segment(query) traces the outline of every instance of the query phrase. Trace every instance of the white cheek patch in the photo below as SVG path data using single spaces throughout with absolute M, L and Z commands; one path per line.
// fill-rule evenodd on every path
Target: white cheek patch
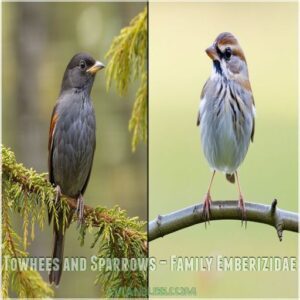
M 228 67 L 227 69 L 227 65 L 224 59 L 222 59 L 221 62 L 221 66 L 223 74 L 226 78 L 228 78 L 232 76 L 232 74 L 230 70 L 229 69 Z

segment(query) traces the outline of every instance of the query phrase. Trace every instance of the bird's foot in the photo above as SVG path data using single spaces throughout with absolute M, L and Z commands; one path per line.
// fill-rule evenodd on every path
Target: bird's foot
M 211 198 L 210 193 L 206 193 L 203 202 L 203 217 L 205 220 L 205 228 L 206 226 L 206 222 L 208 222 L 209 224 L 210 218 L 210 207 L 212 202 Z
M 77 197 L 77 202 L 76 213 L 78 217 L 78 228 L 82 223 L 83 225 L 84 217 L 84 203 L 83 196 L 80 194 L 78 198 Z
M 240 194 L 239 200 L 238 202 L 238 206 L 241 212 L 241 223 L 242 221 L 241 225 L 245 224 L 245 229 L 247 225 L 246 212 L 245 205 L 243 196 Z

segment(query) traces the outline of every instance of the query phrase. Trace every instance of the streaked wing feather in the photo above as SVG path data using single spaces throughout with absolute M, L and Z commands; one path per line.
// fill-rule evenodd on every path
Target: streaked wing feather
M 208 80 L 207 80 L 202 90 L 200 98 L 200 104 L 201 102 L 204 97 L 206 91 L 207 85 L 207 83 L 210 81 Z M 198 111 L 197 119 L 197 123 L 196 123 L 198 127 L 200 125 L 201 117 L 200 112 L 200 108 Z
M 253 113 L 253 120 L 252 118 L 253 122 L 251 136 L 251 140 L 253 143 L 254 139 L 255 127 L 255 117 Z M 254 108 L 255 108 L 255 104 L 253 96 L 252 97 L 252 103 Z

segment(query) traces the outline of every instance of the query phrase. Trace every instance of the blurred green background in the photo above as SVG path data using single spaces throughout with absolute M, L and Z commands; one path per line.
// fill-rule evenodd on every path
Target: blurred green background
M 3 144 L 12 148 L 19 162 L 23 162 L 26 167 L 32 167 L 41 172 L 47 172 L 47 148 L 50 117 L 60 89 L 62 77 L 68 62 L 75 53 L 83 51 L 89 52 L 95 58 L 107 64 L 104 57 L 113 39 L 123 27 L 128 25 L 131 19 L 144 8 L 145 3 L 26 3 L 2 3 L 3 69 L 2 93 L 3 115 Z M 97 121 L 97 145 L 91 177 L 85 196 L 86 203 L 93 206 L 98 205 L 110 207 L 118 205 L 127 210 L 129 216 L 138 216 L 144 221 L 147 217 L 147 190 L 146 145 L 139 145 L 135 154 L 131 153 L 131 135 L 128 131 L 128 123 L 138 83 L 132 85 L 126 97 L 119 97 L 114 88 L 107 92 L 105 86 L 105 72 L 101 71 L 96 77 L 92 93 Z M 65 272 L 62 277 L 60 287 L 55 290 L 55 297 L 97 297 L 101 295 L 99 286 L 93 285 L 97 272 Z M 66 235 L 65 256 L 92 256 L 96 249 L 89 249 L 92 239 L 88 235 L 85 247 L 80 247 L 77 239 L 76 224 L 72 224 Z M 46 225 L 44 231 L 38 232 L 29 249 L 30 256 L 51 256 L 52 246 L 52 229 Z M 49 278 L 45 271 L 43 278 Z M 18 216 L 14 222 L 19 223 Z
M 297 41 L 297 3 L 149 3 L 149 70 L 150 74 L 149 91 L 149 116 L 150 120 L 149 137 L 149 189 L 150 220 L 155 218 L 158 214 L 165 214 L 202 201 L 212 174 L 201 150 L 199 130 L 196 126 L 196 120 L 201 90 L 211 71 L 212 63 L 204 50 L 211 45 L 219 33 L 226 31 L 232 32 L 238 39 L 246 55 L 257 111 L 255 139 L 239 172 L 243 193 L 247 201 L 270 204 L 274 198 L 278 199 L 280 208 L 296 212 L 298 207 L 297 200 L 297 79 L 298 54 Z M 169 259 L 170 255 L 191 256 L 297 256 L 297 233 L 284 232 L 283 241 L 279 242 L 275 229 L 265 225 L 248 222 L 246 231 L 237 220 L 213 222 L 205 229 L 204 225 L 194 226 L 167 236 L 150 243 L 150 256 L 155 256 L 159 259 Z M 150 273 L 150 287 L 196 287 L 198 297 L 249 297 L 297 297 L 297 272 L 170 272 L 168 266 L 158 266 L 158 270 Z M 217 174 L 212 190 L 212 200 L 238 199 L 237 187 L 228 183 L 223 174 Z

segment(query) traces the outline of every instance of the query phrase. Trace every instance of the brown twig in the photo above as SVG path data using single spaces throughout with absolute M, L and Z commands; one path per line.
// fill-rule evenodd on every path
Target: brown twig
M 266 205 L 254 203 L 245 203 L 247 221 L 267 224 L 272 226 L 276 229 L 280 242 L 282 239 L 283 230 L 295 232 L 299 232 L 299 227 L 298 225 L 299 217 L 297 213 L 282 210 L 277 208 L 277 200 L 275 199 L 271 205 Z M 203 205 L 199 204 L 185 208 L 181 210 L 165 215 L 160 215 L 154 220 L 149 223 L 148 239 L 151 241 L 169 234 L 196 224 L 205 223 L 206 221 L 205 217 L 203 214 Z M 241 213 L 238 207 L 237 201 L 214 201 L 210 207 L 210 221 L 230 219 L 233 220 L 241 220 Z

